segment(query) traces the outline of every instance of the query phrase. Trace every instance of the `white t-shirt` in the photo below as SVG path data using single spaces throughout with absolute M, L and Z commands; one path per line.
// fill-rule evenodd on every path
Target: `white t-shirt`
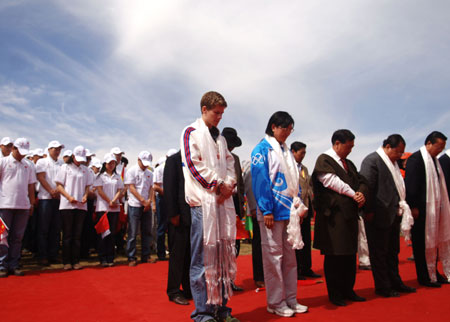
M 104 192 L 111 201 L 118 191 L 123 189 L 124 187 L 123 181 L 119 175 L 115 173 L 111 176 L 104 172 L 96 177 L 94 183 L 94 187 L 98 187 L 101 186 Z M 113 212 L 120 212 L 120 207 L 118 202 L 116 207 L 110 207 L 109 204 L 97 193 L 97 197 L 96 212 L 106 212 L 104 211 Z
M 153 185 L 153 174 L 149 169 L 142 170 L 139 165 L 135 165 L 129 169 L 126 173 L 124 183 L 125 185 L 134 184 L 138 193 L 145 199 L 149 199 L 150 195 L 150 190 Z M 137 198 L 132 194 L 130 190 L 128 192 L 128 205 L 135 207 L 141 207 L 143 206 Z
M 19 162 L 11 154 L 7 157 L 0 159 L 0 209 L 29 209 L 31 205 L 28 195 L 28 184 L 36 184 L 36 176 L 33 168 L 24 158 Z
M 81 202 L 86 190 L 86 187 L 92 185 L 92 178 L 87 167 L 83 165 L 77 166 L 74 163 L 62 165 L 54 182 L 61 183 L 68 194 L 75 198 L 79 202 L 71 204 L 68 199 L 61 195 L 60 210 L 75 209 L 87 210 L 87 203 L 83 203 Z
M 55 161 L 49 156 L 38 160 L 36 164 L 36 174 L 45 173 L 45 179 L 52 189 L 56 188 L 55 180 L 60 169 L 63 163 L 59 160 Z M 42 185 L 39 190 L 38 197 L 40 199 L 52 199 L 51 195 Z

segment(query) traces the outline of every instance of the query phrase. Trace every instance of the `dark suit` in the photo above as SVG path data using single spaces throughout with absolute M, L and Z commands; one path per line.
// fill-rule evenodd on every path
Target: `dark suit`
M 167 290 L 168 298 L 173 298 L 178 295 L 183 295 L 187 298 L 191 298 L 189 273 L 190 265 L 190 226 L 191 222 L 190 207 L 185 201 L 184 182 L 184 178 L 182 170 L 181 155 L 179 151 L 177 153 L 167 158 L 165 166 L 163 178 L 164 186 L 165 209 L 169 219 L 169 233 L 173 242 L 169 247 L 170 251 Z M 179 226 L 174 226 L 171 222 L 171 218 L 180 216 Z M 182 284 L 183 292 L 179 289 Z
M 369 256 L 376 290 L 387 291 L 394 289 L 398 289 L 403 283 L 400 277 L 398 267 L 398 256 L 400 249 L 400 229 L 401 217 L 398 215 L 400 198 L 393 178 L 391 172 L 377 152 L 373 152 L 364 159 L 361 166 L 360 174 L 366 178 L 369 190 L 369 194 L 364 209 L 364 214 L 373 214 L 372 220 L 365 219 L 365 225 L 369 249 Z
M 355 166 L 350 160 L 346 160 L 348 167 L 348 173 L 331 157 L 326 154 L 321 154 L 317 160 L 312 177 L 314 193 L 314 207 L 316 211 L 314 247 L 321 250 L 321 253 L 325 255 L 324 264 L 324 270 L 329 298 L 332 302 L 352 298 L 356 295 L 353 290 L 356 274 L 356 256 L 358 240 L 358 204 L 351 198 L 324 187 L 317 177 L 321 174 L 333 173 L 355 190 L 367 195 L 367 187 L 364 179 L 357 171 Z
M 445 152 L 439 159 L 444 175 L 446 182 L 447 191 L 450 198 L 450 158 Z
M 296 250 L 297 270 L 297 275 L 303 275 L 311 272 L 312 263 L 311 256 L 311 219 L 314 215 L 312 202 L 313 196 L 312 185 L 310 176 L 306 167 L 302 165 L 302 167 L 299 173 L 299 181 L 301 189 L 301 198 L 306 207 L 308 207 L 308 211 L 307 215 L 303 220 L 301 224 L 301 230 L 302 238 L 304 243 L 304 247 L 300 250 Z

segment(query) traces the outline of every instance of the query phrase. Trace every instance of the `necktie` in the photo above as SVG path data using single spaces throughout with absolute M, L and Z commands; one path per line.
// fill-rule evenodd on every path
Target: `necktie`
M 343 163 L 344 168 L 346 171 L 347 173 L 348 171 L 348 165 L 345 159 L 341 159 L 342 165 Z

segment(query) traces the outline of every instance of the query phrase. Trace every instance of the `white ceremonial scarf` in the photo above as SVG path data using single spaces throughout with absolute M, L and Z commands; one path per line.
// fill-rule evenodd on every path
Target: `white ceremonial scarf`
M 236 227 L 236 213 L 232 197 L 225 200 L 222 204 L 218 204 L 216 193 L 208 190 L 204 190 L 202 198 L 203 232 L 204 262 L 207 293 L 208 297 L 207 304 L 216 305 L 222 305 L 222 297 L 228 299 L 233 295 L 231 284 L 234 280 L 236 275 L 236 258 L 235 249 Z M 219 175 L 219 179 L 225 180 L 227 176 L 227 164 L 226 160 L 227 146 L 224 136 L 219 135 L 215 143 L 210 133 L 208 128 L 202 119 L 198 119 L 193 125 L 196 130 L 201 133 L 202 141 L 198 143 L 201 154 L 208 168 L 212 169 Z
M 420 151 L 423 158 L 426 172 L 426 211 L 425 234 L 425 254 L 429 276 L 432 282 L 436 282 L 436 261 L 438 256 L 442 263 L 443 267 L 443 271 L 448 280 L 450 279 L 450 208 L 445 179 L 439 160 L 435 157 L 436 167 L 433 161 L 425 146 L 421 146 Z
M 287 184 L 287 189 L 286 194 L 293 199 L 290 211 L 290 216 L 289 223 L 287 227 L 288 238 L 288 242 L 292 245 L 293 249 L 302 249 L 304 245 L 301 233 L 300 221 L 301 217 L 308 209 L 303 203 L 298 195 L 299 193 L 299 171 L 295 159 L 285 143 L 283 143 L 283 150 L 280 144 L 273 136 L 266 135 L 265 138 L 269 143 L 277 154 L 280 161 L 281 167 L 285 176 Z
M 445 153 L 450 157 L 450 149 L 448 149 Z
M 401 226 L 401 230 L 403 234 L 406 241 L 410 240 L 411 234 L 411 228 L 414 223 L 414 219 L 411 212 L 409 205 L 405 202 L 406 194 L 406 190 L 404 180 L 401 174 L 400 169 L 397 163 L 394 164 L 389 158 L 382 147 L 379 147 L 376 152 L 382 159 L 388 168 L 394 180 L 400 200 L 399 203 L 399 215 L 402 216 Z

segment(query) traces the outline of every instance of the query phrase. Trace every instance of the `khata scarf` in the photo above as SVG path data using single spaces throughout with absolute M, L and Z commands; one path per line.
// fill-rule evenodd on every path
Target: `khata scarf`
M 308 209 L 303 203 L 298 195 L 299 193 L 299 171 L 295 159 L 285 143 L 281 146 L 279 142 L 273 137 L 266 135 L 265 139 L 267 140 L 277 154 L 281 164 L 281 167 L 285 175 L 287 183 L 287 189 L 285 193 L 288 196 L 293 198 L 293 200 L 290 211 L 290 219 L 287 228 L 288 238 L 288 242 L 292 245 L 293 249 L 302 249 L 304 245 L 301 234 L 300 221 L 301 217 Z
M 203 225 L 203 239 L 205 275 L 208 299 L 206 304 L 221 305 L 223 297 L 229 299 L 233 294 L 231 284 L 235 280 L 236 270 L 235 238 L 236 236 L 236 214 L 233 201 L 231 197 L 226 200 L 222 204 L 218 204 L 217 200 L 218 196 L 213 192 L 209 190 L 203 190 L 202 203 Z M 201 133 L 202 140 L 198 143 L 201 154 L 208 168 L 213 170 L 219 175 L 219 179 L 225 180 L 227 176 L 227 165 L 226 160 L 227 146 L 225 138 L 219 134 L 216 143 L 213 139 L 208 128 L 202 119 L 198 119 L 193 125 L 196 130 Z
M 397 163 L 394 164 L 389 158 L 382 147 L 381 147 L 376 151 L 382 159 L 390 171 L 395 183 L 399 197 L 400 197 L 399 206 L 400 210 L 399 215 L 402 216 L 401 229 L 406 241 L 410 240 L 410 234 L 411 228 L 414 223 L 414 221 L 409 205 L 405 202 L 406 194 L 406 190 L 404 180 L 401 174 L 400 169 Z
M 424 146 L 421 146 L 420 151 L 424 161 L 426 173 L 426 211 L 425 234 L 425 254 L 429 276 L 431 281 L 436 282 L 436 261 L 438 256 L 442 263 L 445 276 L 450 280 L 450 233 L 449 229 L 450 221 L 450 208 L 445 179 L 439 160 L 435 157 L 436 168 L 432 158 Z

